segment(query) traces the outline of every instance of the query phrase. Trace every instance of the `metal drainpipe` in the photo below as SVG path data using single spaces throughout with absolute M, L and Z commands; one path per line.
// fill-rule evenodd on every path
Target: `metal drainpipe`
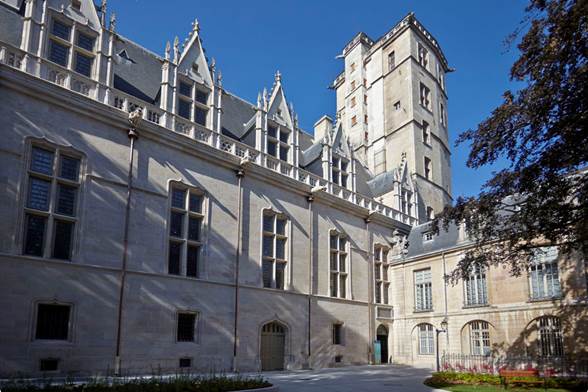
M 133 168 L 135 140 L 138 138 L 137 127 L 142 115 L 142 111 L 138 109 L 129 115 L 129 122 L 132 124 L 128 130 L 128 136 L 130 140 L 129 162 L 127 186 L 127 194 L 125 210 L 124 232 L 123 237 L 123 247 L 122 264 L 120 278 L 120 285 L 118 307 L 116 344 L 115 363 L 115 374 L 120 375 L 121 360 L 120 356 L 121 352 L 122 338 L 122 320 L 126 279 L 126 271 L 128 256 L 129 223 L 130 217 L 133 180 Z
M 242 207 L 242 180 L 244 176 L 244 168 L 242 166 L 235 172 L 238 180 L 238 199 L 237 222 L 237 240 L 235 258 L 235 284 L 234 309 L 234 313 L 233 360 L 233 370 L 237 372 L 237 362 L 238 340 L 238 329 L 239 307 L 239 278 L 241 245 Z
M 374 332 L 373 307 L 373 296 L 374 292 L 373 279 L 373 273 L 374 265 L 373 267 L 372 248 L 372 236 L 369 230 L 369 224 L 371 220 L 371 213 L 365 219 L 368 248 L 368 316 L 368 324 L 369 332 L 368 337 L 369 341 L 368 358 L 368 363 L 373 365 L 374 361 L 373 345 L 374 343 Z
M 310 194 L 307 199 L 308 200 L 309 222 L 309 270 L 308 304 L 308 333 L 307 340 L 308 363 L 308 367 L 311 368 L 311 319 L 313 287 L 313 270 L 314 262 L 313 237 L 314 233 L 313 226 L 313 218 L 312 205 L 314 198 L 312 194 Z

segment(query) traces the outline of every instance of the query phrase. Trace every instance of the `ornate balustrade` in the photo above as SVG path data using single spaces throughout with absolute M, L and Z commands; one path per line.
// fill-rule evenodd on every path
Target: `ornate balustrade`
M 328 181 L 323 178 L 267 154 L 263 153 L 248 145 L 244 144 L 147 102 L 77 73 L 73 71 L 32 54 L 28 54 L 28 59 L 33 62 L 33 66 L 26 66 L 25 61 L 27 54 L 19 49 L 0 41 L 0 63 L 56 84 L 64 88 L 78 93 L 127 113 L 141 107 L 144 121 L 145 120 L 240 158 L 247 158 L 253 163 L 306 184 L 313 188 L 318 186 L 325 187 L 325 191 L 341 199 L 409 225 L 414 225 L 418 223 L 417 219 L 376 201 L 370 198 Z

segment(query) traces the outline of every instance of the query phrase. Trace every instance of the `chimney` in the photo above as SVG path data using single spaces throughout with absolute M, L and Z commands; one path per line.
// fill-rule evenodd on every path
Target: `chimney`
M 322 139 L 328 134 L 332 133 L 332 128 L 333 120 L 327 115 L 323 115 L 314 125 L 314 140 L 317 141 Z

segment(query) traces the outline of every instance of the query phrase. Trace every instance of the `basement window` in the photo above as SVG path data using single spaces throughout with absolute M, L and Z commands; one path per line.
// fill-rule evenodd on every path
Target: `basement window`
M 58 366 L 59 360 L 55 358 L 46 358 L 40 360 L 40 366 L 39 370 L 43 372 L 49 372 L 58 371 Z

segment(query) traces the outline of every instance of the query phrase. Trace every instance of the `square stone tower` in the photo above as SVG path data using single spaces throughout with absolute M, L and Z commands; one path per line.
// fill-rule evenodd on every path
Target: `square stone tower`
M 400 168 L 404 163 L 418 194 L 419 217 L 423 220 L 429 219 L 451 202 L 451 176 L 445 74 L 452 71 L 437 41 L 417 20 L 411 13 L 375 42 L 364 33 L 357 34 L 343 50 L 344 70 L 333 83 L 337 98 L 337 113 L 346 129 L 356 153 L 365 163 L 374 176 L 385 175 Z M 392 199 L 392 192 L 378 195 L 391 206 L 403 203 Z

